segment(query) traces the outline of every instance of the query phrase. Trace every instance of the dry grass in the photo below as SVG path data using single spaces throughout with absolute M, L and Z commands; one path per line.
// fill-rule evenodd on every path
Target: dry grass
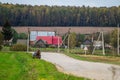
M 94 62 L 107 63 L 111 64 L 120 65 L 120 57 L 114 56 L 107 56 L 93 55 L 86 55 L 80 54 L 76 54 L 70 53 L 72 54 L 66 53 L 65 54 L 76 59 L 86 61 Z
M 104 32 L 108 32 L 112 31 L 115 27 L 85 27 L 84 26 L 82 27 L 77 26 L 79 27 L 74 26 L 70 27 L 69 26 L 67 27 L 42 27 L 30 26 L 32 27 L 28 26 L 23 27 L 25 26 L 19 26 L 15 27 L 12 27 L 19 33 L 28 33 L 28 29 L 29 27 L 30 31 L 58 31 L 60 35 L 61 33 L 61 35 L 65 33 L 70 29 L 68 28 L 71 28 L 71 32 L 79 33 L 86 34 L 97 32 L 103 30 Z M 1 26 L 0 28 L 1 30 Z
M 107 61 L 112 62 L 110 61 L 115 62 L 120 62 L 120 57 L 108 56 L 102 56 L 90 55 L 79 55 L 86 58 L 89 58 L 90 60 L 94 60 Z

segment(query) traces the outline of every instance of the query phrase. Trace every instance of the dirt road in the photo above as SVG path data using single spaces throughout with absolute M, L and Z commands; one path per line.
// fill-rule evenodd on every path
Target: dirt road
M 72 74 L 78 76 L 80 76 L 92 79 L 93 80 L 120 80 L 120 66 L 108 64 L 93 62 L 82 61 L 74 59 L 63 54 L 57 53 L 46 52 L 42 52 L 42 59 L 43 59 L 52 63 L 56 65 L 56 66 L 59 70 L 60 71 L 65 73 Z

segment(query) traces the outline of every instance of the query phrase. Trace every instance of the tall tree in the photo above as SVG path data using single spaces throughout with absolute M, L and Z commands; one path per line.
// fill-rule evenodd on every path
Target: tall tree
M 76 44 L 76 33 L 70 33 L 69 39 L 70 43 L 69 41 L 69 47 L 71 48 L 75 48 Z
M 111 39 L 110 42 L 111 40 L 111 45 L 115 48 L 117 48 L 117 32 L 118 34 L 117 29 L 116 29 L 112 31 L 111 35 Z
M 5 42 L 10 40 L 11 38 L 12 40 L 13 35 L 13 31 L 9 22 L 7 21 L 6 21 L 2 28 L 2 33 L 4 36 L 4 40 Z
M 11 4 L 0 4 L 0 25 L 4 25 L 3 24 L 5 20 L 5 19 L 9 19 L 11 24 L 14 26 L 103 26 L 108 26 L 112 27 L 116 26 L 116 24 L 120 23 L 120 5 L 119 7 L 115 7 L 115 6 L 107 8 L 107 7 L 89 7 L 81 6 L 83 7 L 67 6 L 68 7 L 64 6 L 39 6 L 23 5 L 15 4 L 17 5 Z
M 14 30 L 16 29 L 12 29 L 13 31 L 13 37 L 12 42 L 13 44 L 17 43 L 18 35 L 18 33 Z
M 3 41 L 4 37 L 0 31 L 0 51 L 2 49 Z
M 82 44 L 85 39 L 85 34 L 77 34 L 76 37 L 76 44 L 79 48 L 81 44 L 81 42 Z
M 27 37 L 27 34 L 23 33 L 19 33 L 18 35 L 18 39 L 27 39 L 28 35 Z
M 104 36 L 104 40 L 106 44 L 110 44 L 110 33 L 106 33 Z

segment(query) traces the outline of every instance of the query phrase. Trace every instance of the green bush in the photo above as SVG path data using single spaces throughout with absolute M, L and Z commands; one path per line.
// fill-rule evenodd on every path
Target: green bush
M 94 47 L 95 46 L 91 45 L 88 47 L 88 53 L 92 54 Z
M 17 44 L 13 45 L 10 49 L 12 51 L 26 51 L 27 50 L 27 46 L 22 44 Z
M 26 33 L 19 33 L 18 35 L 18 39 L 27 39 L 28 37 Z
M 0 51 L 2 50 L 3 40 L 4 42 L 4 37 L 0 31 Z
M 56 48 L 58 46 L 52 45 L 47 46 L 50 48 Z
M 78 54 L 84 54 L 84 50 L 77 48 L 79 49 L 71 49 L 70 48 L 69 53 Z
M 0 46 L 0 51 L 1 51 L 3 47 L 2 46 L 1 44 Z

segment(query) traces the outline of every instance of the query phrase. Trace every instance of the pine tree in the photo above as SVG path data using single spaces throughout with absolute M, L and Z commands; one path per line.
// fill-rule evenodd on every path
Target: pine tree
M 0 33 L 0 52 L 2 50 L 3 40 L 4 37 L 3 36 L 1 32 Z
M 10 40 L 10 38 L 11 40 L 13 36 L 13 32 L 9 22 L 7 21 L 6 21 L 2 28 L 2 33 L 4 37 L 4 40 L 5 42 Z
M 13 30 L 13 37 L 12 42 L 13 44 L 17 43 L 18 35 L 18 34 L 15 29 L 11 29 Z

